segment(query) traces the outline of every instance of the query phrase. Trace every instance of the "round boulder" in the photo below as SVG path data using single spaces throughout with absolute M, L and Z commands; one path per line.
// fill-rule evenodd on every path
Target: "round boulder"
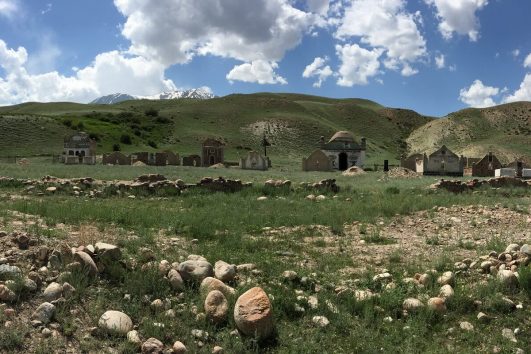
M 45 300 L 51 302 L 57 300 L 62 297 L 63 288 L 61 285 L 55 282 L 51 282 L 48 286 L 44 291 L 43 295 Z
M 208 262 L 203 260 L 187 260 L 187 261 L 180 263 L 178 267 L 179 272 L 184 281 L 195 281 L 200 282 L 207 277 L 210 277 L 214 275 L 213 269 L 212 265 Z
M 92 259 L 87 253 L 80 251 L 79 251 L 74 254 L 74 259 L 82 265 L 83 269 L 87 271 L 90 276 L 94 276 L 98 274 L 98 269 L 95 263 Z
M 264 339 L 268 337 L 273 333 L 274 327 L 271 302 L 263 289 L 258 287 L 254 287 L 243 294 L 237 299 L 234 310 L 234 319 L 237 327 L 243 334 L 256 337 L 259 339 Z
M 167 276 L 170 284 L 173 289 L 177 291 L 181 291 L 184 290 L 184 282 L 180 274 L 177 270 L 173 269 L 169 270 L 169 271 Z
M 407 298 L 403 303 L 403 309 L 407 311 L 413 312 L 417 311 L 423 307 L 424 307 L 423 303 L 419 300 L 415 298 Z
M 433 297 L 435 298 L 430 298 L 427 303 L 428 308 L 433 311 L 441 313 L 446 312 L 447 307 L 446 309 L 445 299 L 440 297 Z
M 98 323 L 99 327 L 111 334 L 127 335 L 127 333 L 133 329 L 133 324 L 131 318 L 127 315 L 119 311 L 112 311 L 112 310 L 104 313 L 100 318 Z
M 228 302 L 226 298 L 222 292 L 218 290 L 212 290 L 207 296 L 204 305 L 205 312 L 208 320 L 215 324 L 220 324 L 226 321 L 227 319 L 229 307 Z

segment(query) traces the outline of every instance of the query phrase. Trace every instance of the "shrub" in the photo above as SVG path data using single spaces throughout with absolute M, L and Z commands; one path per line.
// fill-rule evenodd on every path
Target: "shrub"
M 145 111 L 145 115 L 148 116 L 154 117 L 158 117 L 159 112 L 157 112 L 159 111 L 153 108 L 150 108 Z
M 70 119 L 64 119 L 62 123 L 64 123 L 62 124 L 68 127 L 71 127 L 72 125 L 72 120 Z
M 119 144 L 113 144 L 113 151 L 121 151 L 121 148 Z
M 132 140 L 130 136 L 131 135 L 125 134 L 123 134 L 120 138 L 120 142 L 127 145 L 131 145 L 132 144 Z
M 157 143 L 151 140 L 149 142 L 148 140 L 148 145 L 153 148 L 156 149 L 158 147 Z

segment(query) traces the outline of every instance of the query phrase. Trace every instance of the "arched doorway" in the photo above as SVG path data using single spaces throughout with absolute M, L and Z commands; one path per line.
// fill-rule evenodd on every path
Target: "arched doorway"
M 210 156 L 209 161 L 209 165 L 211 166 L 215 164 L 215 156 L 211 155 Z
M 347 153 L 343 152 L 339 154 L 339 166 L 338 164 L 339 170 L 343 171 L 347 170 L 348 166 L 348 157 Z

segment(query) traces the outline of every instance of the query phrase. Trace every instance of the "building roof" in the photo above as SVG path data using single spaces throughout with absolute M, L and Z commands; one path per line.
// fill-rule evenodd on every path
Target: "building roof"
M 339 131 L 335 133 L 329 141 L 329 143 L 334 141 L 353 142 L 354 142 L 354 138 L 352 134 L 350 132 L 346 131 Z
M 224 145 L 223 143 L 218 140 L 211 138 L 207 138 L 203 143 L 202 145 L 205 147 L 220 147 Z

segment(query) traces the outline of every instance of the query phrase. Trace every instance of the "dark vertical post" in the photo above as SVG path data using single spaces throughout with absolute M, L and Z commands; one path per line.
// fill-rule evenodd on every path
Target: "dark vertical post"
M 389 170 L 389 162 L 388 160 L 384 160 L 384 172 L 388 172 Z

